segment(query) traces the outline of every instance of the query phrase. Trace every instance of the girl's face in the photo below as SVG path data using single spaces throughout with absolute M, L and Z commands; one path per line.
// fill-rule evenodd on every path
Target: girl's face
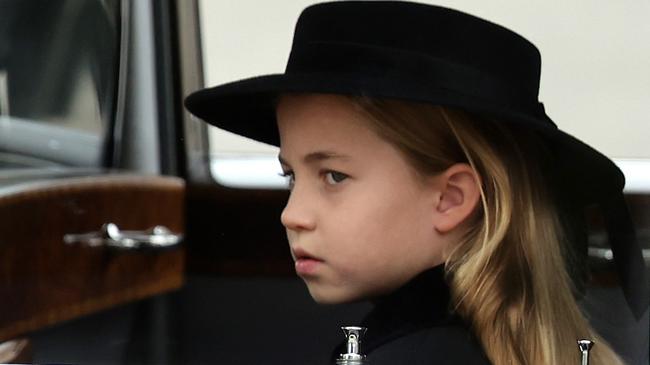
M 283 97 L 277 109 L 277 117 L 281 141 L 280 162 L 292 185 L 291 195 L 281 217 L 286 230 L 297 273 L 306 283 L 313 298 L 319 303 L 339 303 L 374 297 L 391 291 L 402 285 L 419 273 L 443 262 L 444 239 L 437 233 L 433 223 L 435 206 L 440 193 L 435 189 L 435 177 L 428 180 L 418 176 L 398 150 L 374 133 L 364 115 L 344 98 L 331 95 L 304 94 Z

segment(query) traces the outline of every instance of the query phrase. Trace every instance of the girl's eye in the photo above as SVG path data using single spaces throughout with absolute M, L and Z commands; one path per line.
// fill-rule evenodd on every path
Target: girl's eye
M 327 171 L 325 174 L 325 179 L 328 184 L 333 185 L 340 183 L 349 177 L 346 174 L 335 171 Z
M 288 188 L 291 189 L 292 189 L 295 183 L 295 176 L 293 172 L 291 171 L 286 171 L 279 174 L 279 175 L 283 177 L 287 180 Z

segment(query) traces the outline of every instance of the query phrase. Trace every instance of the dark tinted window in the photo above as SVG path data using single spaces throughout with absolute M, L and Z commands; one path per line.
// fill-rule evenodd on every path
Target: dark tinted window
M 115 110 L 119 49 L 120 9 L 118 0 L 0 0 L 0 168 L 56 166 L 100 166 L 107 135 Z

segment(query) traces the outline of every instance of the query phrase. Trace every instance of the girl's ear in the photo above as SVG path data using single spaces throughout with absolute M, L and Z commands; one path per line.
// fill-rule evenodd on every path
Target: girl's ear
M 472 215 L 480 199 L 480 178 L 474 169 L 469 165 L 465 163 L 459 163 L 453 165 L 436 177 L 436 184 L 439 195 L 436 200 L 434 225 L 436 230 L 440 233 L 446 233 L 451 231 Z

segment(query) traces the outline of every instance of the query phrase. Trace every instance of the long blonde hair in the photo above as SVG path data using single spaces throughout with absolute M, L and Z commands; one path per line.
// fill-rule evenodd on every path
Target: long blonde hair
M 400 150 L 419 173 L 425 175 L 436 174 L 458 162 L 470 164 L 481 178 L 481 202 L 462 241 L 450 253 L 445 263 L 454 308 L 467 322 L 493 364 L 574 364 L 581 360 L 576 341 L 585 337 L 596 342 L 590 356 L 591 364 L 622 364 L 621 360 L 590 326 L 575 301 L 573 287 L 566 268 L 566 262 L 571 260 L 569 246 L 541 168 L 536 166 L 543 163 L 542 145 L 534 146 L 533 131 L 479 119 L 464 112 L 449 108 L 390 100 L 381 100 L 350 96 L 352 103 L 368 116 L 377 133 Z

